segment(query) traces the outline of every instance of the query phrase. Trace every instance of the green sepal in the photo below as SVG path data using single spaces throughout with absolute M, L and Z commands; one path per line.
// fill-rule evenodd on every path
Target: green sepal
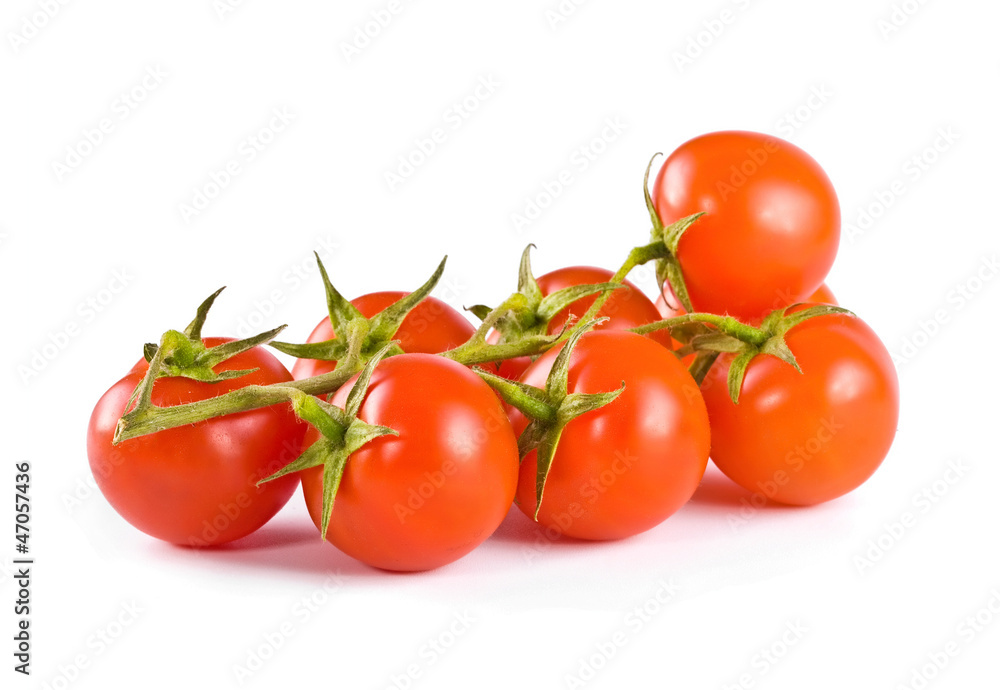
M 185 330 L 184 333 L 189 338 L 196 341 L 200 341 L 202 336 L 201 333 L 209 312 L 217 298 L 225 288 L 225 285 L 204 300 L 202 304 L 197 309 L 195 317 Z
M 539 304 L 536 311 L 538 318 L 546 324 L 557 314 L 581 298 L 600 293 L 606 293 L 627 287 L 620 283 L 606 282 L 605 283 L 589 284 L 570 286 L 559 290 L 543 298 Z
M 499 345 L 522 345 L 523 354 L 517 354 L 515 349 L 507 350 L 496 348 L 488 352 L 474 347 L 471 340 L 458 361 L 470 363 L 467 357 L 475 349 L 476 353 L 474 363 L 499 360 L 527 354 L 534 356 L 549 348 L 556 341 L 547 335 L 550 322 L 554 316 L 579 299 L 595 294 L 599 295 L 598 300 L 602 303 L 609 291 L 619 289 L 621 281 L 569 286 L 544 297 L 532 271 L 530 254 L 534 244 L 528 244 L 522 253 L 518 273 L 518 290 L 500 305 L 492 310 L 482 305 L 469 308 L 486 326 L 489 318 L 489 326 L 500 334 Z M 483 341 L 488 333 L 483 332 Z M 478 335 L 472 340 L 478 340 Z
M 513 321 L 517 314 L 522 314 L 527 298 L 519 293 L 513 293 L 507 300 L 484 315 L 481 325 L 468 341 L 453 349 L 439 354 L 467 366 L 489 362 L 495 362 L 522 356 L 535 356 L 547 350 L 560 340 L 562 333 L 551 335 L 526 335 Z M 505 343 L 505 337 L 498 343 L 492 344 L 487 342 L 487 337 L 492 329 L 504 332 L 501 323 L 505 323 L 519 334 L 512 340 Z
M 685 233 L 704 213 L 699 212 L 677 220 L 668 226 L 664 226 L 663 222 L 656 210 L 649 189 L 649 176 L 654 160 L 661 154 L 657 153 L 651 158 L 644 174 L 643 187 L 644 199 L 651 223 L 651 242 L 662 242 L 666 250 L 665 255 L 657 259 L 656 272 L 658 285 L 668 284 L 683 308 L 689 312 L 693 311 L 685 281 L 678 257 L 678 249 L 681 238 Z
M 447 260 L 447 256 L 445 256 L 429 279 L 417 289 L 386 308 L 370 319 L 370 327 L 369 338 L 376 342 L 387 342 L 393 339 L 402 322 L 411 311 L 430 294 L 439 281 L 443 274 Z
M 596 394 L 568 393 L 568 373 L 572 352 L 581 337 L 598 323 L 607 319 L 586 322 L 572 332 L 553 363 L 544 390 L 521 382 L 513 382 L 479 369 L 475 370 L 507 403 L 522 412 L 530 421 L 518 439 L 518 448 L 522 459 L 533 450 L 537 452 L 536 487 L 536 508 L 533 516 L 536 521 L 542 502 L 545 486 L 563 429 L 572 420 L 584 414 L 601 408 L 613 402 L 624 390 L 624 381 L 618 390 Z
M 386 345 L 393 343 L 388 356 L 402 353 L 402 349 L 393 340 L 402 322 L 410 312 L 430 294 L 441 278 L 447 261 L 445 256 L 430 278 L 415 291 L 404 296 L 368 320 L 334 287 L 318 253 L 316 259 L 324 285 L 331 327 L 335 337 L 322 342 L 298 344 L 274 341 L 270 345 L 279 351 L 297 358 L 337 362 L 336 368 L 340 368 L 348 360 L 364 362 Z
M 392 342 L 373 354 L 361 372 L 348 395 L 344 410 L 296 389 L 288 389 L 294 410 L 299 417 L 313 426 L 320 432 L 321 437 L 293 462 L 258 483 L 260 485 L 291 473 L 319 466 L 323 466 L 322 493 L 321 539 L 325 541 L 338 489 L 349 457 L 376 438 L 387 435 L 398 436 L 398 432 L 388 427 L 366 423 L 357 417 L 375 368 L 392 350 Z
M 271 341 L 287 326 L 282 326 L 248 338 L 227 342 L 211 347 L 204 346 L 201 333 L 206 319 L 215 300 L 224 288 L 220 288 L 199 306 L 195 317 L 183 332 L 171 330 L 164 333 L 159 344 L 146 343 L 143 348 L 143 358 L 151 364 L 162 350 L 156 372 L 147 372 L 147 376 L 160 377 L 182 377 L 206 383 L 215 383 L 242 377 L 258 369 L 231 370 L 215 373 L 214 368 L 235 356 Z
M 810 319 L 827 315 L 844 314 L 854 316 L 848 309 L 830 305 L 816 305 L 788 314 L 797 304 L 775 310 L 766 316 L 758 328 L 741 322 L 733 317 L 699 313 L 689 313 L 631 329 L 635 333 L 646 334 L 663 329 L 669 330 L 671 335 L 690 336 L 680 356 L 696 351 L 697 357 L 689 370 L 698 383 L 702 382 L 712 364 L 721 352 L 735 354 L 729 366 L 727 377 L 729 395 L 734 404 L 738 404 L 747 369 L 755 358 L 762 355 L 774 356 L 802 373 L 794 354 L 788 346 L 785 337 L 790 329 Z M 693 323 L 707 330 L 691 336 L 691 332 L 683 333 Z
M 492 309 L 486 305 L 479 304 L 464 308 L 468 311 L 474 314 L 480 321 L 484 321 L 492 311 Z

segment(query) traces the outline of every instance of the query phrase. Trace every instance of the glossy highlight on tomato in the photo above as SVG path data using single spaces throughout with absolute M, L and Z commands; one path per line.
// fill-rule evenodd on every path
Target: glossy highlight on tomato
M 759 319 L 772 310 L 804 300 L 819 288 L 834 261 L 839 242 L 841 217 L 838 199 L 829 178 L 816 161 L 803 150 L 774 136 L 744 131 L 722 131 L 699 136 L 681 145 L 665 160 L 651 191 L 655 207 L 664 225 L 701 211 L 705 214 L 681 236 L 677 253 L 694 311 L 729 314 L 745 320 Z
M 492 389 L 469 369 L 446 358 L 424 354 L 403 354 L 383 360 L 375 370 L 357 417 L 365 422 L 392 427 L 399 435 L 378 437 L 348 457 L 325 538 L 350 556 L 378 568 L 397 571 L 418 571 L 436 568 L 461 558 L 491 535 L 505 517 L 514 498 L 518 469 L 517 441 L 509 421 Z M 322 514 L 322 467 L 300 471 L 306 503 L 313 522 L 320 529 Z M 356 377 L 335 394 L 330 402 L 343 408 Z M 317 440 L 319 433 L 312 429 L 306 439 L 306 446 Z
M 429 296 L 420 302 L 403 320 L 395 336 L 404 352 L 436 354 L 455 348 L 467 341 L 475 332 L 473 325 L 460 313 L 442 300 Z M 394 291 L 383 291 L 363 295 L 350 302 L 365 318 L 371 318 L 410 293 Z M 333 371 L 337 362 L 309 359 L 298 359 L 291 371 L 297 381 Z M 323 342 L 335 338 L 328 315 L 314 329 L 308 338 L 307 343 Z
M 588 412 L 569 422 L 563 430 L 545 487 L 537 522 L 564 535 L 590 540 L 621 539 L 653 528 L 679 509 L 694 493 L 706 469 L 710 443 L 708 418 L 703 399 L 693 378 L 670 351 L 648 338 L 627 332 L 606 330 L 584 334 L 570 356 L 569 393 L 601 393 L 618 389 L 624 380 L 625 388 L 618 398 L 600 409 Z M 516 503 L 528 517 L 535 513 L 537 453 L 533 450 L 522 459 Z M 558 352 L 547 351 L 526 370 L 521 381 L 543 389 Z M 529 422 L 521 412 L 512 409 L 510 419 L 519 435 Z
M 874 473 L 887 454 L 896 432 L 899 409 L 899 383 L 890 355 L 875 333 L 860 318 L 847 314 L 817 316 L 790 328 L 785 339 L 802 372 L 772 356 L 758 356 L 748 366 L 738 404 L 732 402 L 727 391 L 726 374 L 733 355 L 722 355 L 701 384 L 712 427 L 712 460 L 726 475 L 745 488 L 779 503 L 809 505 L 831 500 L 856 489 Z
M 149 368 L 145 360 L 140 360 L 126 376 L 113 385 L 98 402 L 89 421 L 87 444 L 89 463 L 98 486 L 113 508 L 133 526 L 158 539 L 186 546 L 212 546 L 236 540 L 257 530 L 279 511 L 299 485 L 293 475 L 257 487 L 256 483 L 299 457 L 307 425 L 297 419 L 290 405 L 284 404 L 214 418 L 192 425 L 165 430 L 112 445 L 115 428 L 133 392 Z M 255 347 L 216 366 L 215 371 L 258 369 L 244 376 L 215 383 L 204 383 L 181 377 L 160 378 L 154 383 L 152 403 L 166 407 L 212 398 L 242 387 L 287 382 L 293 379 L 283 365 L 262 347 Z M 228 338 L 206 338 L 202 341 L 210 348 L 232 340 Z

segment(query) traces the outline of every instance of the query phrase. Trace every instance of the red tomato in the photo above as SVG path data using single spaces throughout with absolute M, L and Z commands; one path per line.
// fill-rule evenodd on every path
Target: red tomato
M 839 306 L 839 304 L 829 287 L 824 282 L 811 296 L 803 301 L 816 304 L 826 304 L 835 306 Z
M 657 299 L 655 303 L 656 308 L 662 319 L 670 318 L 686 313 L 683 307 L 679 306 L 678 300 L 674 297 L 667 286 L 663 292 L 670 295 L 670 302 L 675 306 L 669 306 L 662 293 Z M 829 287 L 824 282 L 805 302 L 816 304 L 826 304 L 836 306 L 840 306 Z M 678 345 L 675 343 L 673 349 L 677 349 Z
M 745 488 L 780 503 L 808 505 L 834 499 L 858 487 L 873 474 L 886 456 L 896 432 L 899 406 L 898 380 L 889 354 L 874 332 L 857 317 L 839 314 L 816 317 L 791 328 L 785 338 L 803 373 L 773 356 L 760 356 L 749 363 L 738 405 L 731 403 L 725 378 L 732 355 L 723 355 L 710 371 L 702 386 L 712 426 L 712 460 L 726 475 Z
M 402 322 L 395 336 L 404 352 L 436 354 L 456 347 L 466 342 L 475 332 L 475 328 L 463 315 L 441 300 L 429 296 L 417 305 Z M 367 294 L 350 301 L 366 318 L 371 318 L 409 293 L 404 292 L 387 291 Z M 335 367 L 337 362 L 307 359 L 299 359 L 293 367 L 292 372 L 295 379 L 299 380 L 331 372 Z M 335 338 L 328 315 L 314 329 L 306 342 L 312 343 L 326 341 Z
M 840 233 L 840 208 L 833 186 L 819 164 L 800 148 L 772 136 L 750 132 L 728 131 L 702 135 L 683 144 L 667 158 L 651 190 L 655 208 L 665 225 L 700 211 L 706 213 L 680 238 L 678 256 L 694 309 L 746 319 L 760 318 L 774 309 L 804 300 L 820 287 L 836 256 Z
M 655 527 L 681 507 L 692 496 L 705 471 L 710 445 L 708 417 L 696 383 L 673 354 L 652 340 L 624 331 L 605 331 L 583 334 L 571 355 L 568 377 L 568 393 L 596 393 L 617 390 L 624 380 L 626 390 L 607 406 L 584 414 L 566 424 L 549 472 L 538 517 L 539 523 L 564 535 L 591 540 L 620 539 Z M 537 456 L 534 450 L 522 459 L 516 503 L 528 516 L 534 515 Z M 543 389 L 557 354 L 555 350 L 545 353 L 526 370 L 521 381 Z M 521 434 L 528 422 L 523 414 L 514 409 L 510 417 L 516 433 Z
M 333 544 L 352 557 L 379 568 L 400 571 L 420 571 L 438 567 L 461 558 L 491 535 L 507 514 L 516 488 L 518 467 L 517 441 L 502 407 L 491 388 L 467 368 L 443 357 L 421 354 L 405 354 L 383 360 L 374 371 L 358 417 L 365 422 L 393 427 L 400 435 L 378 437 L 349 457 L 335 500 L 326 537 Z M 319 529 L 322 516 L 322 467 L 300 472 L 308 511 Z M 355 377 L 335 394 L 331 403 L 344 408 Z M 319 437 L 313 428 L 305 438 L 308 445 Z
M 612 293 L 598 313 L 598 317 L 607 317 L 608 321 L 596 326 L 594 330 L 624 330 L 659 320 L 659 314 L 654 304 L 637 286 L 626 280 L 623 288 Z M 615 273 L 607 269 L 585 266 L 575 266 L 555 270 L 536 279 L 543 297 L 571 286 L 609 282 Z M 570 315 L 576 318 L 582 317 L 594 302 L 597 296 L 588 296 L 574 302 L 567 308 L 557 313 L 549 323 L 548 334 L 554 334 L 560 331 Z M 516 381 L 532 361 L 530 357 L 521 357 L 504 361 L 498 366 L 497 375 Z M 670 347 L 670 336 L 662 331 L 648 336 L 665 346 Z M 500 334 L 490 333 L 489 342 L 497 342 Z
M 115 510 L 132 525 L 150 535 L 175 544 L 205 546 L 225 543 L 252 533 L 274 516 L 295 491 L 298 479 L 291 475 L 257 487 L 256 483 L 299 457 L 307 425 L 299 421 L 289 405 L 279 405 L 221 417 L 132 439 L 113 447 L 111 442 L 117 422 L 149 365 L 141 359 L 124 378 L 111 387 L 98 402 L 89 422 L 87 447 L 90 465 L 99 488 Z M 165 407 L 208 399 L 250 385 L 261 385 L 292 381 L 291 375 L 274 356 L 259 346 L 232 358 L 215 368 L 217 372 L 257 368 L 252 374 L 216 383 L 204 383 L 181 377 L 161 378 L 154 383 L 152 403 Z M 204 338 L 209 347 L 232 340 L 227 338 Z

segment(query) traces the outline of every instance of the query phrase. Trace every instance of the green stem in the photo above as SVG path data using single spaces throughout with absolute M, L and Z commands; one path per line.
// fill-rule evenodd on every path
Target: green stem
M 646 245 L 633 248 L 625 261 L 615 274 L 609 279 L 609 283 L 622 284 L 633 269 L 650 261 L 665 258 L 671 254 L 663 241 L 656 241 Z M 595 318 L 613 291 L 607 291 L 597 297 L 585 314 L 580 318 L 578 323 L 583 323 L 591 321 Z
M 683 325 L 701 323 L 715 326 L 718 330 L 743 342 L 755 345 L 761 345 L 772 336 L 767 331 L 745 324 L 730 316 L 722 316 L 714 314 L 697 312 L 682 315 L 647 324 L 630 329 L 633 332 L 643 335 L 665 329 L 669 330 Z
M 311 395 L 324 395 L 334 392 L 363 368 L 358 364 L 345 363 L 332 372 L 308 379 L 264 386 L 247 386 L 213 398 L 185 404 L 167 407 L 144 405 L 140 396 L 140 408 L 125 415 L 119 420 L 113 440 L 115 445 L 130 439 L 168 429 L 193 424 L 217 417 L 261 408 L 289 401 L 287 389 L 292 388 Z

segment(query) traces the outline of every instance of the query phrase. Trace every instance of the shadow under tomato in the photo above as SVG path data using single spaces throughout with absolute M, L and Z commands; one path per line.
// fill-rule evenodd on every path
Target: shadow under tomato
M 582 539 L 557 533 L 534 521 L 525 515 L 516 505 L 511 507 L 505 519 L 490 538 L 493 542 L 515 544 L 526 544 L 567 548 L 592 549 L 602 544 L 619 544 L 631 538 L 604 540 L 592 540 Z
M 741 508 L 749 506 L 756 510 L 773 511 L 786 511 L 802 510 L 804 506 L 794 506 L 771 501 L 761 494 L 751 492 L 731 480 L 719 471 L 710 466 L 689 502 L 693 505 L 726 507 L 731 508 Z
M 400 574 L 376 569 L 347 556 L 328 543 L 321 541 L 317 529 L 310 523 L 296 525 L 280 524 L 267 524 L 254 533 L 236 541 L 217 546 L 202 548 L 179 546 L 169 547 L 195 562 L 208 562 L 223 567 L 243 567 L 262 570 L 277 570 L 305 574 L 323 574 L 338 573 L 342 575 L 383 577 Z

